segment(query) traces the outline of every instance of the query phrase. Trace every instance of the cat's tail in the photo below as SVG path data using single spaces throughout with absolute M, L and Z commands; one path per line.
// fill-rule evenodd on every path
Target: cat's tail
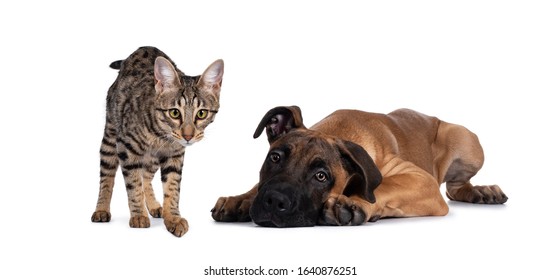
M 119 60 L 112 62 L 109 66 L 110 68 L 118 70 L 120 69 L 122 64 L 123 60 Z

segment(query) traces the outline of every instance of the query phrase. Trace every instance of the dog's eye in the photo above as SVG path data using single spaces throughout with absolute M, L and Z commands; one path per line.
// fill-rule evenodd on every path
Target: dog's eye
M 281 158 L 279 154 L 277 153 L 271 153 L 269 157 L 272 162 L 275 163 L 279 162 Z
M 316 180 L 318 180 L 320 182 L 325 182 L 328 178 L 327 174 L 325 172 L 321 171 L 319 173 L 318 171 L 315 175 Z

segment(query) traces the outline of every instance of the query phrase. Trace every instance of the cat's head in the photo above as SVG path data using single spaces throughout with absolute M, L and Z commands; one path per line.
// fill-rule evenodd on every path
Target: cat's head
M 224 68 L 224 64 L 222 60 L 216 60 L 204 71 L 202 75 L 193 77 L 184 75 L 176 70 L 172 63 L 163 57 L 157 57 L 154 63 L 155 90 L 157 95 L 156 104 L 157 125 L 165 132 L 168 139 L 172 139 L 184 146 L 191 145 L 201 140 L 204 136 L 204 131 L 207 126 L 212 123 L 219 108 L 219 100 Z

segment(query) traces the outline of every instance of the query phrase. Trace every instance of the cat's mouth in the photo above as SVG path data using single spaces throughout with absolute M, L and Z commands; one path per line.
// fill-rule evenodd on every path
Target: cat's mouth
M 196 143 L 199 142 L 200 139 L 196 138 L 193 138 L 189 140 L 183 139 L 185 138 L 180 138 L 174 137 L 175 141 L 179 143 L 180 144 L 185 147 L 190 146 L 191 146 Z
M 191 140 L 189 141 L 182 139 L 176 139 L 174 140 L 180 144 L 185 147 L 190 146 L 192 146 L 196 141 Z
M 190 142 L 186 141 L 186 143 L 180 143 L 185 147 L 191 146 L 196 142 Z
M 192 137 L 189 137 L 188 141 L 185 137 L 184 137 L 177 135 L 179 134 L 173 133 L 171 135 L 171 139 L 176 142 L 185 147 L 190 146 L 198 142 L 203 138 L 199 136 Z

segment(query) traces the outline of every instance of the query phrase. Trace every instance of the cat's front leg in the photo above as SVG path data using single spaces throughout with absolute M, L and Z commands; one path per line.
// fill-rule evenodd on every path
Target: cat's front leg
M 179 209 L 180 189 L 184 153 L 181 153 L 174 156 L 160 158 L 161 178 L 162 180 L 164 197 L 163 204 L 163 215 L 164 223 L 168 231 L 177 237 L 181 237 L 187 232 L 189 227 L 187 220 L 181 217 Z
M 143 157 L 137 155 L 137 152 L 125 150 L 122 146 L 127 146 L 119 144 L 117 147 L 119 151 L 119 156 L 122 172 L 124 177 L 126 190 L 127 192 L 130 215 L 129 226 L 133 228 L 146 228 L 150 227 L 150 222 L 145 204 L 144 194 L 142 182 L 143 178 L 143 167 L 144 169 Z
M 155 218 L 161 218 L 163 210 L 160 203 L 156 199 L 152 184 L 152 180 L 155 174 L 159 168 L 159 159 L 155 157 L 151 156 L 146 159 L 144 168 L 143 177 L 143 187 L 145 198 L 145 202 L 148 210 L 151 216 Z
M 251 221 L 249 210 L 257 193 L 257 186 L 256 186 L 246 193 L 237 196 L 221 197 L 218 199 L 214 207 L 211 211 L 214 220 L 220 222 L 247 222 Z

